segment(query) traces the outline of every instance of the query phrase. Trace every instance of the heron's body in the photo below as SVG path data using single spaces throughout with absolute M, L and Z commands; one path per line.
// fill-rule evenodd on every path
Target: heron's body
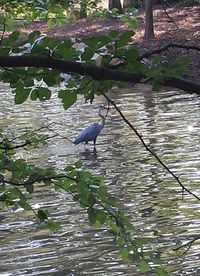
M 94 123 L 84 129 L 80 134 L 74 141 L 75 146 L 76 145 L 83 142 L 86 144 L 90 141 L 92 141 L 94 142 L 94 146 L 95 148 L 96 140 L 98 136 L 101 132 L 104 126 L 105 122 L 105 117 L 101 114 L 101 110 L 103 109 L 100 109 L 98 114 L 101 118 L 101 123 Z

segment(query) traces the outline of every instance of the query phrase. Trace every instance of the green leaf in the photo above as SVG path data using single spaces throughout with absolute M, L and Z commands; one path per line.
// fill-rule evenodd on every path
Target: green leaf
M 91 208 L 88 208 L 87 212 L 88 214 L 89 221 L 91 225 L 94 225 L 96 221 L 96 214 L 95 209 Z
M 10 46 L 12 47 L 14 43 L 15 43 L 19 36 L 20 32 L 19 30 L 17 31 L 15 31 L 10 34 L 9 37 L 3 39 L 2 41 L 2 45 L 5 46 Z
M 0 48 L 0 56 L 8 56 L 11 50 L 10 47 L 3 47 L 5 48 Z
M 25 186 L 27 192 L 31 194 L 32 193 L 34 192 L 34 186 L 31 184 L 29 184 Z
M 139 268 L 140 266 L 140 271 L 146 273 L 144 272 L 148 272 L 150 269 L 150 268 L 147 262 L 143 259 L 140 261 Z
M 109 36 L 110 37 L 114 39 L 116 39 L 116 37 L 121 33 L 119 31 L 115 30 L 113 31 L 112 31 L 108 34 Z
M 135 238 L 134 241 L 136 243 L 138 247 L 142 247 L 143 245 L 147 243 L 147 240 L 143 238 Z
M 171 274 L 163 268 L 156 268 L 155 271 L 155 275 L 158 276 L 170 276 Z
M 22 81 L 24 82 L 24 86 L 29 87 L 35 86 L 34 85 L 34 81 L 32 76 L 28 76 Z
M 129 21 L 129 15 L 127 14 L 123 14 L 125 15 L 120 16 L 120 21 L 124 23 L 125 21 L 125 23 Z
M 3 192 L 4 191 L 6 186 L 5 185 L 4 183 L 0 183 L 0 192 Z
M 61 81 L 59 79 L 58 81 L 58 76 L 53 75 L 52 72 L 50 72 L 48 73 L 43 78 L 44 82 L 46 83 L 48 87 L 52 87 L 59 82 Z
M 37 213 L 37 217 L 42 221 L 44 221 L 48 219 L 48 217 L 47 212 L 42 209 L 39 209 Z
M 37 89 L 36 89 L 32 90 L 30 97 L 32 101 L 33 99 L 33 101 L 37 100 L 38 96 L 38 92 Z
M 59 39 L 51 37 L 44 37 L 40 43 L 40 46 L 44 48 L 47 47 L 49 49 L 53 50 L 61 43 Z
M 39 87 L 37 90 L 37 94 L 38 98 L 42 101 L 49 100 L 51 97 L 51 91 L 47 88 L 43 87 Z
M 136 29 L 138 26 L 138 21 L 135 17 L 131 17 L 130 21 L 129 22 L 131 26 L 132 29 Z
M 60 230 L 61 228 L 60 224 L 56 222 L 51 219 L 48 219 L 47 222 L 47 226 L 50 231 L 54 232 Z
M 83 163 L 80 161 L 78 161 L 74 163 L 75 167 L 78 169 L 83 167 Z
M 41 34 L 42 33 L 38 30 L 36 30 L 34 31 L 28 35 L 28 39 L 30 43 L 33 43 L 37 37 L 38 38 Z
M 49 20 L 48 18 L 47 25 L 47 26 L 49 29 L 52 28 L 53 23 L 53 19 L 51 17 Z
M 88 199 L 87 199 L 90 206 L 93 206 L 94 205 L 96 201 L 96 197 L 92 194 L 91 193 L 88 195 Z M 104 222 L 103 221 L 103 223 L 104 223 Z
M 121 250 L 120 251 L 120 255 L 123 261 L 128 262 L 129 260 L 129 249 L 126 247 Z
M 14 92 L 15 94 L 15 104 L 21 104 L 26 101 L 30 93 L 30 89 L 25 89 L 22 83 L 21 83 L 18 85 L 17 86 Z
M 116 239 L 116 244 L 120 246 L 124 246 L 126 244 L 126 240 L 123 238 L 120 238 Z
M 132 31 L 127 31 L 125 32 L 120 35 L 118 40 L 117 43 L 118 48 L 121 47 L 123 47 L 127 45 L 129 41 L 130 42 L 132 38 L 132 37 L 134 34 L 134 32 Z
M 64 109 L 68 109 L 70 107 L 76 102 L 77 98 L 77 94 L 68 90 L 61 90 L 58 95 L 58 97 L 62 99 L 62 101 Z
M 89 48 L 86 48 L 81 56 L 81 58 L 83 61 L 87 61 L 91 59 L 93 57 L 94 53 L 94 52 L 91 48 L 87 47 Z
M 160 265 L 164 263 L 164 261 L 162 259 L 158 258 L 151 258 L 152 262 L 155 264 L 159 264 Z
M 90 224 L 95 227 L 98 228 L 105 222 L 107 218 L 107 214 L 104 211 L 95 209 L 93 208 L 88 208 L 88 210 L 87 211 Z
M 10 39 L 11 43 L 14 43 L 18 38 L 20 34 L 20 31 L 18 30 L 13 32 L 9 35 L 9 41 Z
M 102 224 L 104 224 L 106 221 L 108 216 L 106 212 L 102 210 L 96 210 L 96 219 Z
M 121 228 L 117 226 L 115 222 L 111 219 L 109 219 L 107 223 L 108 227 L 112 230 L 117 234 L 119 234 L 121 232 Z
M 29 211 L 33 209 L 32 208 L 31 205 L 27 203 L 26 199 L 23 197 L 21 197 L 19 203 L 20 207 L 24 209 L 25 211 Z

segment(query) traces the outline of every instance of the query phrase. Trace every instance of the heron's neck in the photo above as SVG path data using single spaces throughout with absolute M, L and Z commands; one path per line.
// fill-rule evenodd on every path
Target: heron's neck
M 101 129 L 104 127 L 105 123 L 105 117 L 101 114 L 98 115 L 101 117 Z

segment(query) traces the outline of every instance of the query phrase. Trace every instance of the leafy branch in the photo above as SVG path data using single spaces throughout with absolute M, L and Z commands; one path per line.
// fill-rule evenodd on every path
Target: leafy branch
M 109 69 L 105 67 L 98 66 L 85 64 L 75 61 L 65 61 L 67 60 L 38 56 L 0 56 L 0 67 L 27 67 L 25 66 L 40 68 L 40 67 L 45 68 L 50 68 L 59 70 L 64 73 L 70 73 L 68 74 L 75 73 L 84 76 L 89 76 L 96 80 L 110 80 L 126 82 L 135 83 L 139 83 L 143 82 L 146 77 L 145 73 L 136 73 L 114 70 Z M 187 91 L 189 93 L 195 93 L 200 94 L 200 84 L 184 79 L 180 78 L 170 77 L 165 77 L 162 82 L 163 85 L 170 86 Z
M 54 184 L 55 188 L 64 190 L 72 196 L 74 201 L 78 202 L 82 208 L 86 209 L 90 224 L 96 228 L 100 228 L 102 225 L 106 225 L 114 235 L 114 240 L 119 250 L 119 254 L 124 261 L 138 262 L 142 272 L 150 271 L 155 272 L 159 269 L 151 264 L 162 264 L 162 262 L 154 253 L 142 250 L 147 241 L 142 238 L 131 237 L 131 230 L 133 230 L 133 226 L 129 223 L 130 219 L 124 214 L 123 208 L 116 200 L 113 196 L 109 195 L 106 188 L 102 182 L 102 178 L 94 177 L 88 172 L 82 169 L 80 161 L 71 166 L 66 168 L 67 174 L 57 174 L 53 173 L 48 176 L 38 176 L 33 179 L 29 178 L 27 181 L 17 182 L 1 179 L 0 183 L 15 186 L 15 188 L 7 191 L 0 197 L 1 201 L 13 204 L 12 200 L 16 201 L 17 195 L 20 198 L 19 205 L 26 210 L 32 210 L 37 218 L 42 222 L 44 222 L 54 230 L 54 228 L 58 228 L 57 224 L 52 222 L 45 211 L 41 209 L 37 211 L 33 210 L 26 200 L 26 198 L 18 188 L 24 186 L 30 193 L 34 190 L 29 187 L 38 182 L 43 182 L 47 184 Z M 163 267 L 158 268 L 166 272 Z

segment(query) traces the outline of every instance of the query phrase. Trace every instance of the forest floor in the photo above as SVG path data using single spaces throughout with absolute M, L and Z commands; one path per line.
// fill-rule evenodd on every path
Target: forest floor
M 136 31 L 131 44 L 140 46 L 149 50 L 153 50 L 158 49 L 166 45 L 170 42 L 182 45 L 186 45 L 198 47 L 200 48 L 200 5 L 194 6 L 172 6 L 167 8 L 167 13 L 159 6 L 154 6 L 154 25 L 155 39 L 147 40 L 144 39 L 145 14 L 143 9 L 139 10 L 136 16 L 139 22 L 139 26 Z M 78 38 L 83 39 L 87 37 L 103 35 L 113 30 L 117 30 L 124 31 L 130 28 L 127 24 L 122 23 L 115 19 L 106 19 L 95 18 L 91 19 L 82 19 L 73 24 L 69 23 L 64 25 L 61 27 L 55 27 L 48 29 L 45 23 L 39 22 L 35 22 L 24 27 L 23 32 L 27 33 L 33 30 L 37 29 L 48 36 L 58 37 L 62 39 L 71 38 Z M 177 58 L 183 56 L 187 56 L 189 60 L 189 66 L 187 74 L 188 78 L 196 82 L 200 82 L 200 51 L 177 48 L 172 47 L 161 53 L 168 61 L 173 61 Z

